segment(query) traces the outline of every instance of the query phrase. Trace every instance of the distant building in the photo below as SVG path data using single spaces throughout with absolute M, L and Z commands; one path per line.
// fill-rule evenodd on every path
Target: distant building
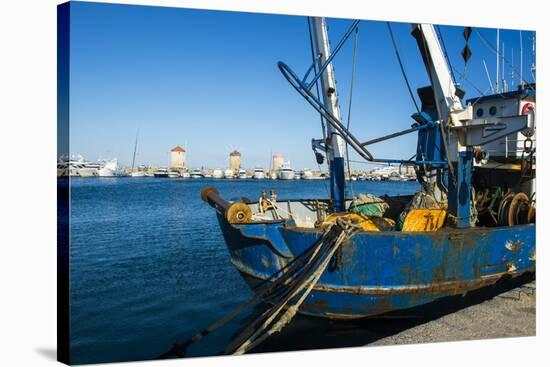
M 272 158 L 272 170 L 275 171 L 279 171 L 284 161 L 284 156 L 281 154 L 274 154 Z
M 234 150 L 229 154 L 230 168 L 230 169 L 234 171 L 238 171 L 241 167 L 241 153 L 236 150 Z
M 173 169 L 178 170 L 182 170 L 185 168 L 186 158 L 186 150 L 179 146 L 177 146 L 171 150 L 171 155 L 170 168 Z

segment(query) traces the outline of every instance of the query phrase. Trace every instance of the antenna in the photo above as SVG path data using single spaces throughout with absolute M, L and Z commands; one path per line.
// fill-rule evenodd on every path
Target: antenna
M 491 90 L 494 95 L 495 93 L 495 91 L 492 82 L 490 78 L 490 74 L 489 74 L 487 66 L 485 60 L 483 60 L 483 62 L 487 78 L 488 78 L 489 85 Z
M 520 85 L 522 89 L 523 87 L 523 47 L 522 36 L 522 32 L 521 29 L 519 33 L 520 37 Z
M 532 39 L 532 60 L 531 71 L 533 78 L 534 82 L 535 80 L 536 82 L 534 73 L 536 72 L 536 65 L 535 60 L 536 62 L 535 47 L 535 42 L 536 32 L 533 32 Z
M 501 55 L 502 59 L 501 64 L 502 70 L 501 74 L 502 80 L 502 91 L 505 92 L 507 91 L 506 85 L 505 72 L 504 53 L 505 55 L 505 44 L 503 41 L 502 46 L 502 50 Z
M 499 93 L 499 70 L 500 54 L 499 50 L 500 46 L 499 34 L 499 30 L 497 27 L 496 40 L 496 48 L 497 46 L 496 55 L 496 93 Z
M 514 79 L 515 74 L 514 63 L 514 50 L 512 47 L 511 52 L 511 83 L 513 88 L 515 84 L 515 77 Z

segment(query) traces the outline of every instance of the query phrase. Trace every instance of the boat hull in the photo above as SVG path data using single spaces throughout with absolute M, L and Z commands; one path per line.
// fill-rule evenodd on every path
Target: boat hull
M 398 311 L 402 312 L 450 296 L 464 294 L 469 291 L 492 285 L 504 278 L 516 277 L 535 270 L 535 224 L 510 227 L 458 229 L 446 229 L 433 232 L 361 232 L 344 244 L 338 260 L 330 265 L 300 308 L 299 313 L 320 317 L 344 319 L 378 316 Z M 229 224 L 219 212 L 218 219 L 230 253 L 231 260 L 252 290 L 264 283 L 274 281 L 294 259 L 315 243 L 321 235 L 321 230 L 291 227 L 286 227 L 282 221 L 242 224 Z

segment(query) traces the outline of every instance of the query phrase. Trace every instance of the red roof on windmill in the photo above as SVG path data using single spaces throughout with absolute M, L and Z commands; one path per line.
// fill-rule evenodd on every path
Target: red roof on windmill
M 235 150 L 231 152 L 230 155 L 231 156 L 241 156 L 241 153 L 239 151 Z
M 172 152 L 185 152 L 185 149 L 181 148 L 183 147 L 177 146 L 170 151 Z

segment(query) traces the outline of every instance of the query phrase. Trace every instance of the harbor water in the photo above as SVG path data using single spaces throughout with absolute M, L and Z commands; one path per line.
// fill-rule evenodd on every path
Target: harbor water
M 232 180 L 137 178 L 71 178 L 71 326 L 70 335 L 73 364 L 148 359 L 154 359 L 169 350 L 174 343 L 181 342 L 225 315 L 253 295 L 231 263 L 214 211 L 200 200 L 199 192 L 205 185 L 214 185 L 226 198 L 243 197 L 258 199 L 262 190 L 275 189 L 279 199 L 328 197 L 328 182 L 323 180 L 278 181 L 266 180 Z M 258 348 L 255 352 L 364 345 L 408 325 L 391 321 L 351 322 L 333 321 L 299 316 L 285 329 Z M 220 354 L 227 343 L 265 305 L 258 305 L 213 334 L 188 349 L 188 357 Z M 411 194 L 420 188 L 416 182 L 386 182 L 354 181 L 353 193 L 371 193 L 377 195 Z

